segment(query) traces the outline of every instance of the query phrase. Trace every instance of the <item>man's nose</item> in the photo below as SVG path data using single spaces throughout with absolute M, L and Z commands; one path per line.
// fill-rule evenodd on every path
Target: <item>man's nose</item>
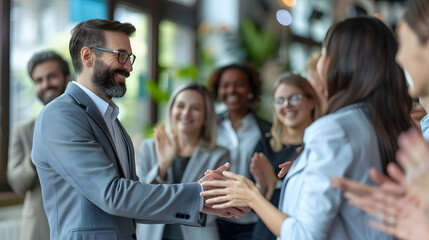
M 129 58 L 124 64 L 124 69 L 129 72 L 131 72 L 133 69 L 133 65 L 132 67 L 131 61 Z

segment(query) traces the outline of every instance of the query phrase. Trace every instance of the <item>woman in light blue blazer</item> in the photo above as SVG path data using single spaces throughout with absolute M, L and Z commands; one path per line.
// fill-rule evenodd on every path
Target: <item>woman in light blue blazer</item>
M 150 183 L 185 183 L 198 181 L 207 169 L 215 169 L 229 161 L 229 153 L 226 149 L 216 145 L 216 116 L 214 110 L 214 102 L 208 90 L 202 85 L 195 83 L 190 83 L 181 86 L 174 91 L 168 103 L 168 126 L 171 134 L 171 138 L 162 125 L 155 128 L 155 139 L 147 139 L 142 143 L 138 160 L 137 174 L 141 182 Z M 139 225 L 137 233 L 139 238 L 156 240 L 167 239 L 182 239 L 189 240 L 196 239 L 215 240 L 219 239 L 215 216 L 207 216 L 206 228 L 198 228 L 174 224 L 163 224 Z
M 279 211 L 262 196 L 252 182 L 241 176 L 228 172 L 223 173 L 231 180 L 209 182 L 207 186 L 224 187 L 202 193 L 204 196 L 217 195 L 217 197 L 207 200 L 206 203 L 217 203 L 217 209 L 229 206 L 250 206 L 279 239 L 393 239 L 367 225 L 370 217 L 359 209 L 349 205 L 339 190 L 331 187 L 330 180 L 332 176 L 344 176 L 359 182 L 371 183 L 367 171 L 373 166 L 380 171 L 385 171 L 386 164 L 395 159 L 395 152 L 398 148 L 396 140 L 400 132 L 409 128 L 412 123 L 410 116 L 412 102 L 407 92 L 407 87 L 403 71 L 395 62 L 397 44 L 391 32 L 380 20 L 370 17 L 348 19 L 331 27 L 324 41 L 321 58 L 318 63 L 318 72 L 325 85 L 325 94 L 328 100 L 327 112 L 325 116 L 317 120 L 306 129 L 304 136 L 304 148 L 291 167 L 283 183 Z

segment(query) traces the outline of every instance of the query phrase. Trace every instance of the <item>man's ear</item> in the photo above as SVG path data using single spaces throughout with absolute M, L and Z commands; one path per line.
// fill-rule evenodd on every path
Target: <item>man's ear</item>
M 95 56 L 93 52 L 90 48 L 86 47 L 83 47 L 80 52 L 81 60 L 84 66 L 88 67 L 92 67 L 94 63 L 95 59 Z

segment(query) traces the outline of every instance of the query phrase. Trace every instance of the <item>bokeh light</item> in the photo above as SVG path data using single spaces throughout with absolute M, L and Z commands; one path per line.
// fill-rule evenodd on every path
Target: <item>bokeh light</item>
M 295 5 L 296 4 L 296 0 L 282 0 L 282 2 L 286 5 L 291 7 Z
M 290 13 L 286 10 L 282 9 L 277 11 L 276 16 L 277 20 L 281 25 L 286 26 L 290 25 L 292 22 L 292 17 Z

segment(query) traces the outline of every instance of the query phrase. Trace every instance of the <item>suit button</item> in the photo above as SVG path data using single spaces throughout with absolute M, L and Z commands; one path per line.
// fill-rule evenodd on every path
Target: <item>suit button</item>
M 180 218 L 180 214 L 178 212 L 176 215 L 176 218 Z
M 188 214 L 186 214 L 185 217 L 186 219 L 190 219 L 190 215 Z
M 132 239 L 137 239 L 136 234 L 134 232 L 132 235 Z

